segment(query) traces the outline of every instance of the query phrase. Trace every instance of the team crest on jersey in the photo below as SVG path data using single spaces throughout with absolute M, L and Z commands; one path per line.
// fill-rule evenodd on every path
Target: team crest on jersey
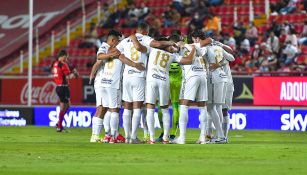
M 161 76 L 157 74 L 153 74 L 152 77 L 156 79 L 163 80 L 161 81 L 166 81 L 166 77 Z

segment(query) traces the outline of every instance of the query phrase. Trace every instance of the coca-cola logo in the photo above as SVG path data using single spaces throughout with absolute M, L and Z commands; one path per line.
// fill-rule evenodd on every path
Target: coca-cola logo
M 57 104 L 59 101 L 56 92 L 56 85 L 55 83 L 51 81 L 47 81 L 44 85 L 40 86 L 32 86 L 32 92 L 31 90 L 32 98 L 32 104 Z M 28 83 L 26 83 L 22 89 L 21 96 L 20 94 L 20 99 L 22 104 L 26 104 L 28 99 Z

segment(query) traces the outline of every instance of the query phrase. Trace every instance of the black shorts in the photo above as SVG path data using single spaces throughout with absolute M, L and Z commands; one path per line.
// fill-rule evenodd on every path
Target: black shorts
M 70 98 L 70 91 L 68 86 L 57 86 L 56 88 L 56 92 L 59 98 L 60 98 L 60 102 L 63 103 L 68 103 Z

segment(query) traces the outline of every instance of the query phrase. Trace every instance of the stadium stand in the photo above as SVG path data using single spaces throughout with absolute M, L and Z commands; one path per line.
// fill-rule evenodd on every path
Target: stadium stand
M 138 21 L 147 21 L 153 28 L 158 29 L 161 35 L 169 35 L 175 30 L 179 30 L 183 35 L 187 35 L 191 30 L 198 28 L 205 30 L 208 23 L 211 19 L 217 19 L 221 22 L 219 29 L 213 29 L 214 38 L 232 46 L 236 51 L 236 61 L 231 65 L 233 73 L 242 74 L 258 74 L 271 72 L 272 74 L 277 75 L 281 72 L 306 72 L 307 56 L 307 20 L 306 7 L 303 0 L 294 1 L 294 10 L 285 13 L 281 10 L 290 4 L 284 2 L 286 1 L 276 0 L 270 0 L 271 13 L 269 17 L 265 15 L 265 1 L 261 0 L 253 0 L 253 11 L 255 16 L 254 25 L 250 26 L 249 16 L 250 12 L 249 8 L 250 0 L 224 0 L 221 5 L 213 6 L 210 4 L 210 0 L 205 1 L 197 0 L 180 1 L 164 0 L 127 0 L 123 0 L 118 3 L 116 8 L 112 7 L 108 8 L 108 4 L 103 4 L 104 13 L 101 21 L 97 21 L 97 18 L 87 22 L 87 37 L 82 37 L 80 30 L 74 33 L 70 45 L 67 49 L 69 53 L 71 63 L 78 67 L 81 75 L 88 75 L 92 64 L 95 60 L 96 50 L 98 46 L 95 41 L 103 41 L 108 31 L 112 28 L 118 28 L 126 37 L 134 32 Z M 48 67 L 54 58 L 50 55 L 43 54 L 43 58 L 37 66 L 33 69 L 35 74 L 49 74 Z M 273 49 L 272 40 L 276 36 L 280 44 L 276 50 Z M 67 18 L 53 30 L 59 30 L 65 28 Z M 80 10 L 70 20 L 76 20 L 82 16 Z M 95 10 L 96 2 L 87 7 L 87 11 Z M 65 47 L 65 39 L 55 47 L 58 48 Z M 237 22 L 235 19 L 234 14 L 235 8 L 237 12 Z M 270 37 L 270 31 L 275 34 Z M 87 40 L 91 43 L 84 44 Z M 209 14 L 213 15 L 211 18 Z

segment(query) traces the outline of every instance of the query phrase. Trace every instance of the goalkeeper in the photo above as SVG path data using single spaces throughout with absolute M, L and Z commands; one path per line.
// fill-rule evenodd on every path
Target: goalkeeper
M 172 63 L 170 66 L 169 74 L 170 86 L 170 97 L 172 105 L 173 112 L 172 115 L 172 123 L 170 133 L 170 139 L 173 140 L 176 136 L 179 120 L 179 97 L 181 88 L 182 80 L 182 70 L 179 64 L 177 63 Z M 160 126 L 163 127 L 162 116 L 160 105 L 158 105 L 158 115 L 160 123 Z M 162 141 L 163 133 L 163 131 L 157 140 L 158 141 Z

